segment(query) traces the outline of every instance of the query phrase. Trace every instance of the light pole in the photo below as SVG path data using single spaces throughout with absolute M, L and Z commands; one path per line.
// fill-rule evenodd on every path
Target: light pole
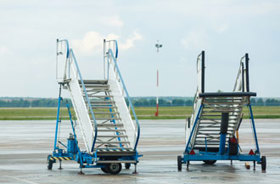
M 158 98 L 159 94 L 159 71 L 157 68 L 157 80 L 156 84 L 157 90 L 156 105 L 156 109 L 155 116 L 158 117 L 159 113 L 159 102 Z M 157 50 L 157 53 L 159 53 L 159 49 L 162 48 L 163 45 L 158 43 L 160 42 L 157 40 L 157 44 L 156 42 L 155 46 Z

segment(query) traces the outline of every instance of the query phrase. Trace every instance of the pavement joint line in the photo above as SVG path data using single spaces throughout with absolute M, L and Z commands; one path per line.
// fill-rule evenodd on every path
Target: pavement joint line
M 6 176 L 6 177 L 14 179 L 18 181 L 23 182 L 30 184 L 40 184 L 38 183 L 24 179 L 22 179 L 12 176 Z

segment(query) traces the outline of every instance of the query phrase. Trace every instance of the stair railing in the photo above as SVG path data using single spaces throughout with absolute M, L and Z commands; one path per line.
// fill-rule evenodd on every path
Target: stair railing
M 197 121 L 199 121 L 199 116 L 201 111 L 202 105 L 202 100 L 199 96 L 200 93 L 204 93 L 205 91 L 205 51 L 203 51 L 198 55 L 197 60 L 197 70 L 198 82 L 198 86 L 194 97 L 193 104 L 193 112 L 191 118 L 191 127 L 189 127 L 193 130 L 191 132 L 189 128 L 186 135 L 186 139 L 184 139 L 188 142 L 187 145 L 186 150 L 187 152 L 187 148 L 190 144 L 192 148 L 193 141 L 192 143 L 191 138 L 193 136 L 195 136 L 197 127 Z
M 85 95 L 85 102 L 87 107 L 90 112 L 94 124 L 93 128 L 94 134 L 92 146 L 91 151 L 93 151 L 96 142 L 97 134 L 97 124 L 96 120 L 88 94 L 80 71 L 75 55 L 73 51 L 69 46 L 69 42 L 65 39 L 61 40 L 57 39 L 57 66 L 60 64 L 58 64 L 59 60 L 58 57 L 61 55 L 66 56 L 65 61 L 63 72 L 63 79 L 57 78 L 62 83 L 67 83 L 73 78 L 74 78 L 81 82 L 82 88 Z M 73 74 L 71 71 L 71 67 L 74 71 Z M 57 74 L 59 71 L 57 67 Z M 59 48 L 64 48 L 62 49 Z
M 235 92 L 249 92 L 249 59 L 248 53 L 246 53 L 242 58 L 241 56 L 240 63 L 240 67 L 239 67 L 233 90 Z
M 136 150 L 140 136 L 140 126 L 139 121 L 136 115 L 135 110 L 130 97 L 127 90 L 126 86 L 123 79 L 119 68 L 117 63 L 118 53 L 118 45 L 116 40 L 104 40 L 104 44 L 105 44 L 104 48 L 105 53 L 104 54 L 105 61 L 107 62 L 107 78 L 105 79 L 109 80 L 109 71 L 110 63 L 112 63 L 116 75 L 116 79 L 120 85 L 122 89 L 122 94 L 126 94 L 125 95 L 124 97 L 127 99 L 128 103 L 128 109 L 130 109 L 131 110 L 135 120 L 135 121 L 136 122 L 132 121 L 134 125 L 133 124 L 134 134 L 134 150 Z M 137 131 L 136 129 L 137 127 Z

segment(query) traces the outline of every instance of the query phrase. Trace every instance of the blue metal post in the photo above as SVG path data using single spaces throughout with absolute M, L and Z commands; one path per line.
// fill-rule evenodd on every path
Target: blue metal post
M 68 111 L 69 117 L 71 124 L 72 129 L 74 137 L 77 147 L 80 160 L 80 168 L 82 168 L 83 163 L 82 159 L 82 155 L 79 148 L 76 134 L 74 124 L 72 118 L 72 116 L 69 104 L 66 104 Z
M 226 137 L 228 128 L 229 117 L 229 113 L 227 113 L 223 112 L 221 118 L 220 136 L 219 152 L 220 155 L 224 154 L 225 152 Z
M 228 134 L 220 134 L 220 140 L 219 149 L 219 153 L 220 155 L 224 154 L 225 150 L 226 136 Z
M 55 135 L 54 146 L 54 150 L 58 149 L 57 145 L 58 133 L 58 129 L 60 121 L 60 111 L 61 101 L 63 100 L 61 96 L 61 88 L 62 84 L 60 84 L 59 91 L 58 104 L 57 111 L 56 126 Z
M 252 124 L 253 128 L 254 135 L 256 147 L 257 150 L 255 151 L 258 153 L 260 153 L 259 148 L 257 136 L 255 125 L 253 114 L 251 105 L 249 104 L 248 106 L 249 108 L 251 119 Z

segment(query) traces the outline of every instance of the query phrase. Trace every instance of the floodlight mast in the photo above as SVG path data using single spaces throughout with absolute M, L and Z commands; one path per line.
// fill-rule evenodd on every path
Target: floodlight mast
M 159 71 L 157 68 L 157 80 L 156 84 L 157 90 L 156 105 L 156 109 L 155 116 L 158 117 L 159 113 L 159 102 L 158 98 L 159 94 Z M 159 49 L 162 48 L 163 45 L 159 43 L 159 40 L 157 40 L 157 44 L 156 42 L 155 46 L 157 50 L 157 53 L 159 53 Z

